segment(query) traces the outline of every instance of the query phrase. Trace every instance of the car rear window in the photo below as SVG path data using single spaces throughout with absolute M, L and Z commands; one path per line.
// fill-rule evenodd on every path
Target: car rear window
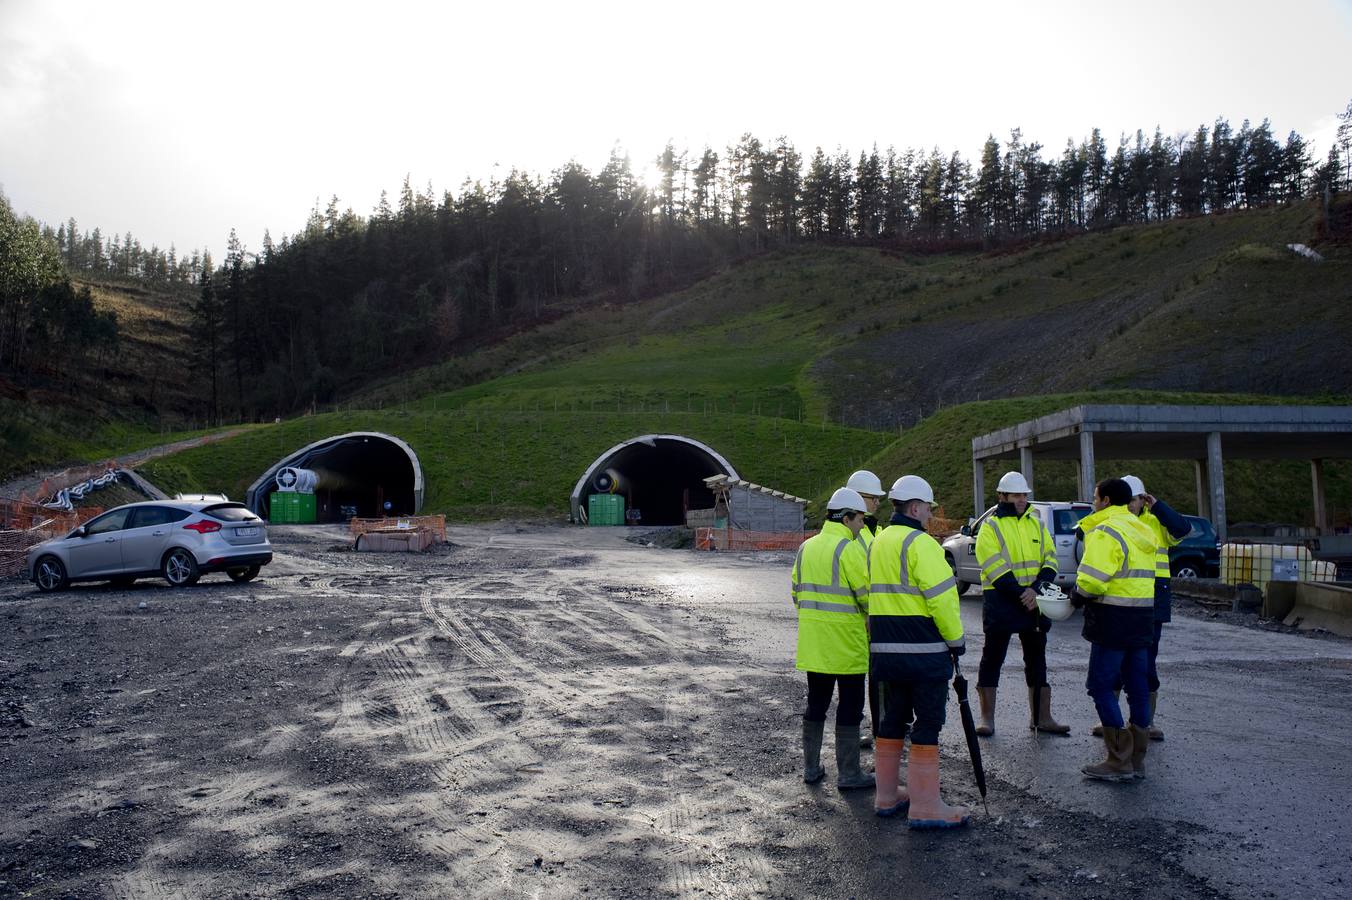
M 167 524 L 179 521 L 189 516 L 189 511 L 168 507 L 136 507 L 132 512 L 126 528 L 130 529 Z
M 1073 507 L 1066 509 L 1057 509 L 1053 511 L 1054 517 L 1054 534 L 1073 534 L 1081 519 L 1088 515 L 1091 511 L 1089 507 Z
M 201 512 L 219 520 L 232 522 L 251 521 L 258 518 L 245 505 L 236 503 L 214 505 L 203 508 Z

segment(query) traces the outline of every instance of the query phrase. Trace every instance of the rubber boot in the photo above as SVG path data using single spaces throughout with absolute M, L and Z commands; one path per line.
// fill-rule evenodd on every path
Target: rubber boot
M 1091 734 L 1096 737 L 1103 737 L 1103 725 L 1100 723 L 1096 723 L 1091 730 Z M 1120 703 L 1121 689 L 1114 691 L 1114 695 Z
M 814 784 L 822 780 L 825 774 L 824 768 L 820 762 L 820 753 L 823 739 L 824 727 L 825 722 L 802 721 L 802 738 L 804 761 L 804 768 L 803 781 L 808 784 Z
M 1148 729 L 1131 724 L 1129 728 L 1132 741 L 1132 750 L 1131 761 L 1134 779 L 1146 779 L 1146 773 L 1145 759 L 1150 739 Z
M 1070 726 L 1057 723 L 1052 717 L 1050 706 L 1050 687 L 1044 686 L 1040 688 L 1029 688 L 1030 720 L 1030 729 L 1042 733 L 1062 735 L 1069 735 Z
M 1158 692 L 1151 692 L 1150 696 L 1151 724 L 1148 729 L 1150 740 L 1159 741 L 1164 741 L 1164 734 L 1161 728 L 1156 725 L 1155 712 L 1156 713 Z
M 940 798 L 939 749 L 937 745 L 917 745 L 913 743 L 907 772 L 908 793 L 910 800 L 908 815 L 908 826 L 913 829 L 956 828 L 967 824 L 970 819 L 970 812 L 965 807 L 948 805 Z
M 860 751 L 859 742 L 861 729 L 858 725 L 851 727 L 836 727 L 835 732 L 835 748 L 837 768 L 837 790 L 847 790 L 875 787 L 875 776 L 863 772 L 860 767 Z
M 1095 779 L 1116 782 L 1132 781 L 1134 776 L 1132 764 L 1133 742 L 1132 734 L 1128 729 L 1103 726 L 1103 738 L 1107 751 L 1107 757 L 1103 762 L 1082 767 L 1082 773 L 1086 776 Z
M 909 804 L 909 796 L 906 790 L 899 787 L 900 781 L 900 765 L 904 750 L 904 740 L 883 738 L 876 738 L 876 744 L 874 756 L 876 785 L 875 800 L 875 814 L 881 817 L 889 817 L 906 810 Z
M 993 735 L 995 726 L 994 722 L 997 694 L 997 687 L 976 687 L 980 710 L 980 719 L 976 729 L 976 735 L 984 737 Z

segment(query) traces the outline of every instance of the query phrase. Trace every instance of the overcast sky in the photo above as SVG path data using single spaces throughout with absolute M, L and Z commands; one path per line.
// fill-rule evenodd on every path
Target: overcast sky
M 1269 117 L 1280 141 L 1294 128 L 1327 153 L 1337 113 L 1352 99 L 1352 0 L 1134 0 L 1114 3 L 959 0 L 917 3 L 566 2 L 470 4 L 239 2 L 225 4 L 0 0 L 0 186 L 18 210 L 52 223 L 74 216 L 82 227 L 132 233 L 146 245 L 208 248 L 219 257 L 231 226 L 255 250 L 266 226 L 275 238 L 298 230 L 318 197 L 369 214 L 384 187 L 394 196 L 407 173 L 415 185 L 457 190 L 466 176 L 485 180 L 513 165 L 544 174 L 571 158 L 597 169 L 618 139 L 642 171 L 669 138 L 680 148 L 724 147 L 748 130 L 765 140 L 787 134 L 806 157 L 815 147 L 936 146 L 975 159 L 987 134 L 1017 127 L 1052 154 L 1098 125 L 1112 146 L 1122 131 L 1190 131 L 1222 114 L 1234 124 Z

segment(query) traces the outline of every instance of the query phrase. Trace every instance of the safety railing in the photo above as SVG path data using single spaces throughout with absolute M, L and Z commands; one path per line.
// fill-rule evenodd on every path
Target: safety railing
M 771 532 L 751 531 L 728 528 L 696 528 L 695 533 L 695 549 L 700 550 L 768 551 L 789 550 L 796 550 L 802 542 L 818 533 L 816 530 L 802 531 Z

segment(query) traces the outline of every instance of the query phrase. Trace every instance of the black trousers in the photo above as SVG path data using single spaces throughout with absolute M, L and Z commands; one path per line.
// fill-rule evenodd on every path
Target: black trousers
M 918 681 L 885 681 L 880 683 L 883 708 L 882 722 L 878 732 L 880 738 L 903 740 L 909 730 L 913 746 L 938 744 L 939 733 L 945 721 L 948 685 L 947 679 Z
M 979 669 L 977 687 L 998 687 L 1000 671 L 1004 663 L 1013 633 L 993 630 L 986 633 Z M 1026 682 L 1029 687 L 1048 687 L 1046 672 L 1046 634 L 1036 628 L 1018 632 L 1022 648 Z
M 838 685 L 839 698 L 836 715 L 836 728 L 857 727 L 862 719 L 865 696 L 865 674 L 842 675 L 807 672 L 808 689 L 807 708 L 802 718 L 807 722 L 824 722 L 834 693 Z

